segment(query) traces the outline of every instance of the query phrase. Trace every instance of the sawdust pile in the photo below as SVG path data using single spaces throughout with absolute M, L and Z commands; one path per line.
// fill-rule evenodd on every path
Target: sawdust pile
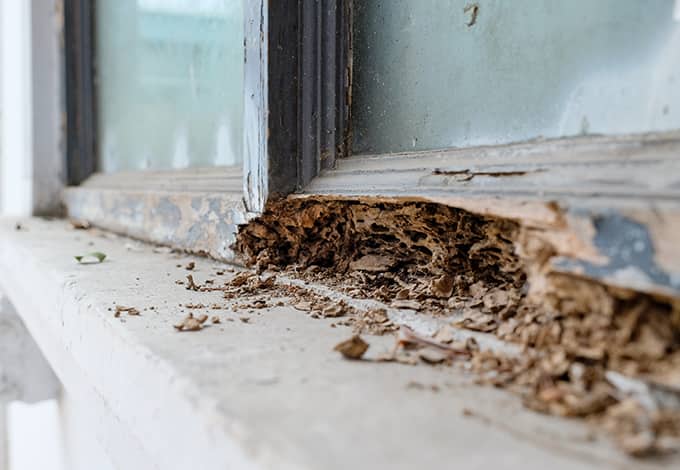
M 508 388 L 521 395 L 526 406 L 543 413 L 584 418 L 600 423 L 629 455 L 641 456 L 680 450 L 680 309 L 667 301 L 548 271 L 548 261 L 555 251 L 548 243 L 527 238 L 527 232 L 514 221 L 476 215 L 462 210 L 425 202 L 400 203 L 294 199 L 276 203 L 262 216 L 242 228 L 235 247 L 256 270 L 284 270 L 299 277 L 329 285 L 355 297 L 378 299 L 395 308 L 405 308 L 437 315 L 452 315 L 454 326 L 491 334 L 504 340 L 523 345 L 523 353 L 516 357 L 472 349 L 467 359 L 482 382 Z M 386 333 L 397 329 L 384 313 L 348 311 L 357 332 Z M 377 318 L 389 328 L 371 330 L 371 318 Z

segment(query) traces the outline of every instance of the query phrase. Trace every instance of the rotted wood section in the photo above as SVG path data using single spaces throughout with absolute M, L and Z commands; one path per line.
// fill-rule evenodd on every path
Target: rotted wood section
M 325 196 L 356 198 L 376 197 L 386 200 L 416 200 L 434 202 L 480 214 L 510 219 L 519 222 L 530 236 L 551 242 L 556 254 L 550 261 L 554 270 L 600 281 L 609 285 L 680 299 L 680 142 L 680 133 L 660 135 L 620 137 L 616 138 L 595 137 L 526 143 L 506 146 L 374 156 L 359 156 L 338 160 L 336 169 L 325 171 L 306 188 L 304 197 Z

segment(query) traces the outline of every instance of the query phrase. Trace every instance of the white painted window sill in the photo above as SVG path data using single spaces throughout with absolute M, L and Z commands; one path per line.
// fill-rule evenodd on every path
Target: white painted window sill
M 22 220 L 23 230 L 17 231 L 13 219 L 0 222 L 0 286 L 9 296 L 70 395 L 91 415 L 91 431 L 119 469 L 234 469 L 461 468 L 577 468 L 621 468 L 632 463 L 601 439 L 592 441 L 585 426 L 524 411 L 517 398 L 500 391 L 472 385 L 460 370 L 345 361 L 332 351 L 332 346 L 349 335 L 349 330 L 329 327 L 331 320 L 313 320 L 288 306 L 260 310 L 248 323 L 225 321 L 228 316 L 237 320 L 241 314 L 223 310 L 209 311 L 224 321 L 198 332 L 178 333 L 172 326 L 186 314 L 180 303 L 229 304 L 219 293 L 192 292 L 174 282 L 188 273 L 175 265 L 195 259 L 197 267 L 193 274 L 199 281 L 212 277 L 219 264 L 206 259 L 154 252 L 151 246 L 92 232 L 72 230 L 64 221 Z M 72 255 L 98 250 L 109 255 L 103 264 L 77 265 Z M 114 302 L 141 309 L 141 316 L 114 318 Z M 475 413 L 471 418 L 462 412 L 467 408 Z M 382 338 L 387 349 L 391 344 L 391 338 Z M 426 386 L 417 388 L 407 386 L 413 382 Z

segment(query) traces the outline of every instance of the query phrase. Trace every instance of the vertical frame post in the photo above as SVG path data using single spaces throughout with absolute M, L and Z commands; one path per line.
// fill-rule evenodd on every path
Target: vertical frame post
M 262 212 L 268 200 L 300 190 L 325 168 L 332 168 L 335 159 L 348 153 L 351 73 L 351 0 L 299 0 L 293 2 L 246 1 L 245 36 L 244 191 L 246 206 L 252 212 Z
M 94 59 L 94 3 L 90 0 L 64 0 L 64 19 L 66 83 L 67 137 L 67 171 L 69 184 L 79 184 L 96 170 L 95 147 L 96 116 L 95 112 Z

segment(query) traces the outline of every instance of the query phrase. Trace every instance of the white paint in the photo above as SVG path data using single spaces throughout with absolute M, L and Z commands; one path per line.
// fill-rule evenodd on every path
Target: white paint
M 0 0 L 1 9 L 0 42 L 2 62 L 0 69 L 2 73 L 2 89 L 0 94 L 3 110 L 2 126 L 0 135 L 2 142 L 1 175 L 2 213 L 13 215 L 30 215 L 32 211 L 32 169 L 32 109 L 31 14 L 31 1 Z
M 20 400 L 31 404 L 43 400 L 54 398 L 59 395 L 60 385 L 35 342 L 26 329 L 23 323 L 6 297 L 0 291 L 0 401 Z
M 65 468 L 69 470 L 118 470 L 92 431 L 93 425 L 96 421 L 93 409 L 83 405 L 69 393 L 64 393 L 59 401 L 59 406 L 62 436 L 64 445 L 64 456 Z
M 37 468 L 48 470 L 59 470 L 62 466 L 53 466 L 51 462 L 58 462 L 53 457 L 60 446 L 56 419 L 49 407 L 56 409 L 56 404 L 52 399 L 51 405 L 22 406 L 17 400 L 29 403 L 44 402 L 59 395 L 60 385 L 42 354 L 5 296 L 0 292 L 0 470 L 7 470 L 7 465 L 11 462 L 10 470 L 30 470 Z M 47 458 L 47 465 L 33 465 L 40 456 Z M 36 441 L 41 443 L 41 452 L 33 451 Z M 10 401 L 9 414 L 5 415 L 6 406 Z
M 31 103 L 32 107 L 31 129 L 32 140 L 32 200 L 31 209 L 33 214 L 53 214 L 60 210 L 60 195 L 65 179 L 65 148 L 66 144 L 65 97 L 62 78 L 63 72 L 63 58 L 61 50 L 63 22 L 62 7 L 62 0 L 31 0 L 31 53 L 32 63 L 30 80 L 32 85 Z
M 28 404 L 16 402 L 10 404 L 7 412 L 9 436 L 9 470 L 64 470 L 60 426 L 59 411 L 57 401 L 51 400 L 33 404 Z
M 247 210 L 254 213 L 259 213 L 263 211 L 269 195 L 269 170 L 268 135 L 269 131 L 268 100 L 268 93 L 269 85 L 267 72 L 269 43 L 267 34 L 260 33 L 268 30 L 268 20 L 267 3 L 263 0 L 245 2 L 245 17 L 250 20 L 245 23 L 245 62 L 244 101 L 243 170 L 243 187 L 244 199 Z
M 38 0 L 30 1 L 0 0 L 0 69 L 1 73 L 0 100 L 3 118 L 0 127 L 0 199 L 1 203 L 0 212 L 9 215 L 26 215 L 54 212 L 59 206 L 59 193 L 63 185 L 64 173 L 63 155 L 64 151 L 62 116 L 63 102 L 61 56 L 59 50 L 62 22 L 59 11 L 60 0 Z

